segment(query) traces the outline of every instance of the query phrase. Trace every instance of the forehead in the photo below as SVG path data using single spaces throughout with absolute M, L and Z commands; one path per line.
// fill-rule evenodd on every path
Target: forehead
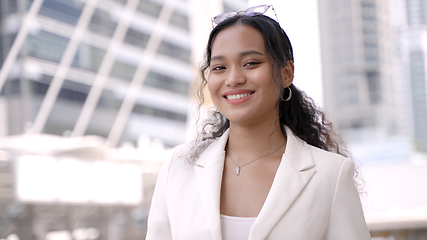
M 214 40 L 212 46 L 212 56 L 219 55 L 228 55 L 245 51 L 250 50 L 255 50 L 260 52 L 264 54 L 266 53 L 264 40 L 262 34 L 256 29 L 254 27 L 242 24 L 235 24 L 231 26 L 220 31 Z

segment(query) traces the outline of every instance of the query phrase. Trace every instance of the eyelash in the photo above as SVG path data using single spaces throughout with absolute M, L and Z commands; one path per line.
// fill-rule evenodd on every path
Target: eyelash
M 222 66 L 216 66 L 212 68 L 212 71 L 222 70 L 226 68 Z
M 260 62 L 252 61 L 250 62 L 249 62 L 245 64 L 244 63 L 244 67 L 249 66 L 247 67 L 252 67 L 260 64 Z M 216 66 L 212 68 L 212 71 L 222 70 L 227 69 L 223 66 Z
M 243 66 L 251 66 L 249 67 L 255 66 L 260 64 L 260 62 L 252 61 L 247 63 Z

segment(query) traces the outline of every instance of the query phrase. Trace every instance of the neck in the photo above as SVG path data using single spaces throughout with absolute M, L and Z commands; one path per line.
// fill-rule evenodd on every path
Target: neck
M 270 121 L 264 122 L 260 124 L 254 125 L 243 125 L 236 123 L 230 122 L 230 128 L 229 137 L 227 145 L 227 150 L 234 153 L 236 155 L 244 155 L 247 157 L 255 157 L 263 155 L 268 153 L 276 149 L 286 141 L 286 137 L 281 130 L 280 122 L 277 118 L 277 121 Z

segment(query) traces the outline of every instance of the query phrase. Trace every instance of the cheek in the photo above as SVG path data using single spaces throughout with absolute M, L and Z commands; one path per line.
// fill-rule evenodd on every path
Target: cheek
M 210 94 L 212 97 L 213 92 L 212 94 L 213 89 L 212 82 L 208 76 L 207 83 L 207 87 Z
M 276 83 L 271 73 L 265 73 L 263 74 L 258 76 L 258 79 L 261 79 L 259 83 L 259 85 L 263 85 L 261 86 L 272 94 L 277 95 L 278 95 L 281 90 L 281 86 Z
M 215 98 L 219 90 L 219 85 L 217 81 L 215 81 L 215 79 L 213 77 L 209 76 L 207 80 L 207 87 L 209 92 L 211 96 L 211 98 Z
M 279 100 L 282 89 L 282 87 L 275 82 L 272 78 L 266 78 L 269 79 L 265 84 L 264 86 L 266 91 L 270 98 L 272 102 L 276 102 Z

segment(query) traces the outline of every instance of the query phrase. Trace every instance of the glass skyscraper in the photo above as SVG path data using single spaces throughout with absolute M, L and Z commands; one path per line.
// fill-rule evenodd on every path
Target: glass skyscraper
M 110 46 L 115 44 L 119 49 L 111 61 L 99 98 L 93 111 L 87 112 L 92 115 L 80 134 L 92 134 L 107 137 L 117 116 L 119 109 L 126 97 L 133 78 L 144 78 L 143 86 L 138 93 L 133 107 L 119 142 L 128 141 L 135 142 L 141 134 L 157 139 L 170 147 L 183 142 L 189 104 L 189 89 L 194 76 L 190 61 L 191 47 L 187 2 L 177 1 L 166 27 L 160 37 L 158 49 L 148 63 L 143 63 L 150 68 L 145 76 L 135 76 L 136 71 L 146 53 L 145 49 L 155 27 L 163 6 L 163 1 L 147 0 L 138 1 L 135 6 L 126 7 L 127 0 L 107 0 L 99 1 L 89 16 L 86 29 L 76 29 L 88 1 L 44 0 L 32 23 L 18 56 L 15 60 L 2 90 L 1 97 L 3 106 L 1 115 L 5 116 L 1 126 L 3 135 L 13 135 L 31 131 L 38 115 L 44 98 L 64 56 L 67 47 L 76 31 L 84 31 L 68 70 L 63 78 L 63 83 L 45 122 L 38 132 L 60 135 L 70 135 L 82 114 L 82 109 L 95 80 Z M 21 0 L 1 1 L 1 23 L 2 27 L 0 47 L 0 60 L 4 61 L 23 22 L 23 18 L 33 1 Z M 129 14 L 129 10 L 133 10 L 127 25 L 124 26 L 125 36 L 121 39 L 113 38 L 119 22 Z
M 192 103 L 191 87 L 196 78 L 198 63 L 194 62 L 193 35 L 197 34 L 191 26 L 192 12 L 200 10 L 191 7 L 192 1 L 178 0 L 1 0 L 0 5 L 0 168 L 0 239 L 16 234 L 21 240 L 53 238 L 71 239 L 96 239 L 133 240 L 145 238 L 146 220 L 160 162 L 151 162 L 147 159 L 125 159 L 115 156 L 106 156 L 108 151 L 117 149 L 89 146 L 62 154 L 60 150 L 42 154 L 1 148 L 5 142 L 3 137 L 32 133 L 23 136 L 35 136 L 39 133 L 53 134 L 58 141 L 84 135 L 98 135 L 112 141 L 109 147 L 119 147 L 122 143 L 150 139 L 170 147 L 185 142 Z M 43 186 L 32 184 L 48 179 L 45 185 L 57 184 L 65 179 L 69 185 L 61 185 L 54 190 L 65 194 L 76 191 L 84 197 L 86 193 L 79 188 L 68 191 L 67 187 L 79 185 L 98 193 L 113 193 L 112 188 L 131 191 L 130 195 L 139 195 L 136 203 L 123 202 L 115 200 L 105 204 L 106 199 L 72 202 L 62 199 L 57 192 L 48 192 L 53 198 L 42 203 L 33 200 L 21 201 L 18 192 L 21 185 L 17 179 L 24 175 L 30 187 L 26 189 L 35 194 L 43 195 Z M 246 1 L 211 1 L 226 11 L 246 8 Z M 120 185 L 121 180 L 134 178 L 134 183 Z M 56 166 L 75 166 L 62 168 L 64 176 L 59 176 Z M 91 188 L 91 181 L 97 182 L 102 189 Z M 211 29 L 210 21 L 206 23 L 206 33 Z M 37 167 L 27 168 L 24 162 Z M 139 149 L 142 156 L 146 149 Z M 207 21 L 211 16 L 203 16 Z M 28 170 L 30 174 L 20 174 Z
M 393 43 L 391 39 L 390 15 L 387 2 L 372 0 L 343 1 L 339 0 L 318 1 L 320 26 L 322 61 L 324 100 L 326 111 L 330 118 L 347 140 L 373 139 L 379 139 L 399 133 L 399 124 L 396 118 L 394 91 L 394 81 L 392 71 L 392 61 Z

